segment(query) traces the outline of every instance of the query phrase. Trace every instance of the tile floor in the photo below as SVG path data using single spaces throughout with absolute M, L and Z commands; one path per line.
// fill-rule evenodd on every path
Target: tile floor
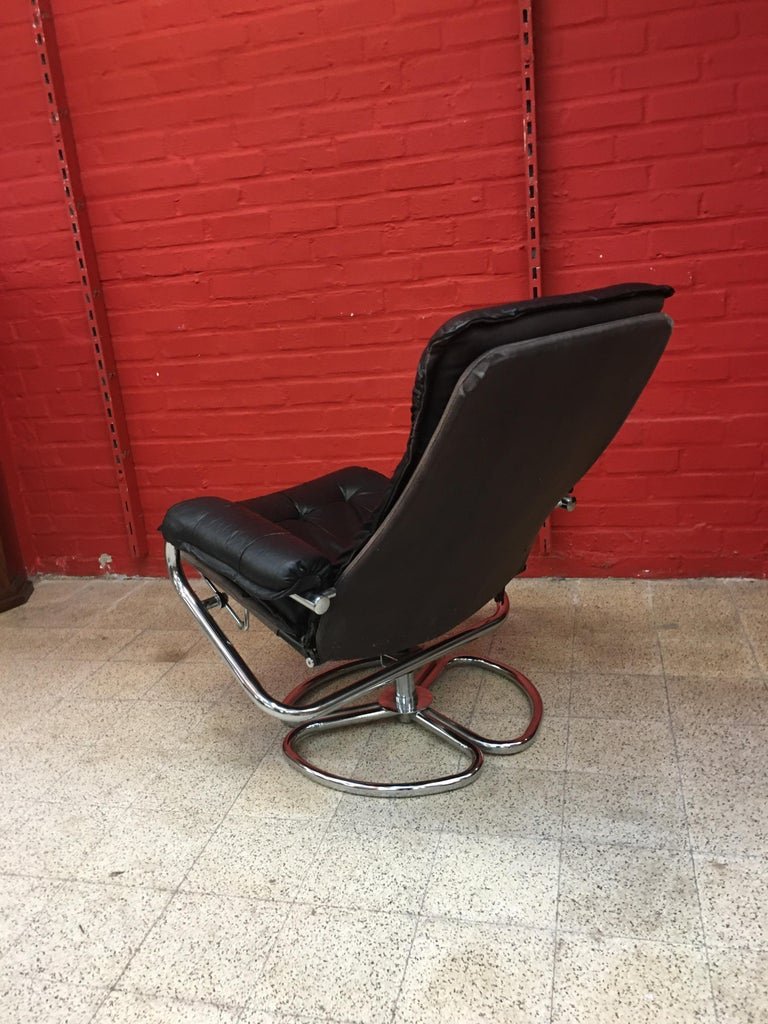
M 768 582 L 515 581 L 510 588 L 513 615 L 479 648 L 530 673 L 542 690 L 547 713 L 536 744 L 516 758 L 491 760 L 474 786 L 433 799 L 381 801 L 342 796 L 301 779 L 278 755 L 281 728 L 248 704 L 165 581 L 40 580 L 28 606 L 0 615 L 0 1020 L 14 1024 L 476 1024 L 645 1024 L 766 1024 L 768 1005 Z M 328 763 L 373 777 L 453 767 L 455 754 L 421 731 L 397 724 L 323 738 Z M 483 731 L 516 733 L 523 710 L 500 680 L 460 668 L 441 682 L 440 706 Z M 304 674 L 301 659 L 257 626 L 243 637 L 245 652 L 279 693 Z

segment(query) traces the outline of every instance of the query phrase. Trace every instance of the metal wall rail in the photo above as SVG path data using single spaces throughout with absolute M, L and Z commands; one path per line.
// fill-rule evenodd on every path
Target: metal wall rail
M 541 255 L 536 108 L 533 0 L 521 0 L 519 5 L 520 63 L 521 88 L 523 111 L 523 142 L 526 196 L 525 211 L 526 251 L 528 286 L 530 298 L 539 298 L 542 294 Z M 539 534 L 539 548 L 542 555 L 549 555 L 552 549 L 552 535 L 551 518 L 547 517 Z
M 523 111 L 523 137 L 526 183 L 527 262 L 529 291 L 532 299 L 542 295 L 539 202 L 535 78 L 535 63 L 533 39 L 533 1 L 529 0 L 520 5 L 521 26 L 520 32 L 521 76 Z
M 84 299 L 90 339 L 93 353 L 130 553 L 137 560 L 148 553 L 142 512 L 107 312 L 104 303 L 96 253 L 81 180 L 75 140 L 70 119 L 50 0 L 32 0 L 32 24 L 49 111 L 54 143 L 77 260 L 78 278 Z

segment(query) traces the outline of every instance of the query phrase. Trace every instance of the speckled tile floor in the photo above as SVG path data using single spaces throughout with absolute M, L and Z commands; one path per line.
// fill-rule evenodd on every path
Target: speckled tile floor
M 512 616 L 479 647 L 531 674 L 543 693 L 547 713 L 535 746 L 515 758 L 493 759 L 472 787 L 438 797 L 399 801 L 364 800 L 317 787 L 298 776 L 278 754 L 282 728 L 248 704 L 165 581 L 43 580 L 26 606 L 0 615 L 0 1020 L 9 1024 L 552 1024 L 767 1024 L 768 1009 L 768 582 L 515 581 L 510 587 Z M 374 776 L 448 766 L 455 756 L 424 732 L 396 724 L 324 737 L 326 763 Z M 480 730 L 515 732 L 523 711 L 499 681 L 461 668 L 441 682 L 440 706 Z M 305 673 L 300 657 L 255 625 L 243 646 L 262 678 L 282 693 Z

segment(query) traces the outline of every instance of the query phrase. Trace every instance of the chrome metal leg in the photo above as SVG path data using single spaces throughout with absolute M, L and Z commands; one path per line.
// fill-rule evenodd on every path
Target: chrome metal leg
M 400 676 L 396 681 L 395 686 L 395 703 L 397 711 L 404 716 L 412 714 L 416 711 L 417 703 L 417 698 L 413 672 Z
M 507 680 L 527 698 L 531 715 L 528 724 L 518 736 L 513 738 L 496 740 L 481 736 L 433 708 L 430 712 L 431 716 L 445 726 L 449 727 L 467 742 L 492 755 L 509 755 L 518 753 L 527 747 L 534 739 L 542 719 L 543 707 L 541 697 L 533 683 L 519 671 L 507 666 L 474 656 L 458 656 L 437 662 L 438 669 L 430 678 L 430 682 L 420 684 L 432 687 L 444 672 L 454 666 L 467 665 L 489 671 Z
M 430 795 L 460 788 L 470 783 L 483 766 L 484 754 L 473 744 L 467 743 L 451 728 L 433 720 L 428 711 L 414 712 L 407 715 L 407 719 L 424 728 L 459 750 L 471 760 L 469 766 L 456 773 L 425 780 L 401 783 L 371 782 L 346 777 L 321 768 L 311 762 L 298 751 L 297 745 L 309 735 L 353 725 L 363 725 L 388 719 L 405 717 L 398 711 L 372 704 L 344 713 L 340 713 L 295 728 L 284 738 L 282 748 L 290 763 L 301 773 L 330 788 L 357 795 L 384 798 L 399 798 Z
M 484 754 L 512 754 L 521 751 L 533 740 L 542 718 L 542 701 L 534 685 L 515 669 L 473 656 L 449 656 L 451 652 L 497 627 L 507 615 L 509 606 L 505 593 L 496 598 L 496 610 L 480 625 L 464 629 L 426 648 L 404 654 L 401 659 L 365 659 L 335 667 L 298 684 L 282 702 L 268 693 L 209 613 L 215 607 L 224 607 L 223 596 L 214 587 L 214 598 L 201 600 L 189 584 L 179 551 L 167 543 L 166 556 L 170 578 L 184 603 L 249 697 L 268 714 L 297 726 L 284 738 L 283 751 L 295 768 L 319 783 L 352 794 L 381 797 L 401 797 L 427 795 L 459 788 L 471 782 L 483 766 Z M 407 783 L 365 782 L 336 774 L 311 763 L 297 747 L 313 734 L 353 725 L 373 724 L 389 719 L 416 724 L 463 753 L 469 760 L 469 766 L 453 774 Z M 532 715 L 527 726 L 516 738 L 500 740 L 483 737 L 433 708 L 433 687 L 445 672 L 462 664 L 492 672 L 506 679 L 527 697 Z M 310 695 L 336 681 L 357 672 L 365 674 L 362 679 L 334 689 L 314 702 L 304 703 Z M 377 703 L 355 703 L 376 692 Z
M 264 687 L 210 614 L 210 608 L 195 592 L 190 585 L 182 563 L 181 552 L 169 543 L 165 543 L 166 559 L 170 579 L 182 600 L 248 696 L 269 715 L 290 723 L 310 722 L 319 717 L 355 703 L 359 699 L 387 686 L 405 673 L 412 672 L 426 664 L 436 655 L 445 654 L 498 627 L 508 613 L 509 604 L 505 593 L 497 599 L 495 611 L 482 623 L 441 640 L 429 648 L 416 650 L 399 661 L 392 659 L 385 664 L 379 659 L 355 662 L 341 670 L 330 670 L 344 675 L 364 665 L 377 666 L 377 670 L 359 681 L 334 692 L 312 705 L 297 705 L 290 699 L 281 701 L 272 696 Z M 317 679 L 293 690 L 291 697 L 298 698 L 316 687 Z
M 283 751 L 295 768 L 319 783 L 347 793 L 386 798 L 422 796 L 459 788 L 470 783 L 482 768 L 484 754 L 509 755 L 522 751 L 534 739 L 542 718 L 542 700 L 534 685 L 516 670 L 473 655 L 439 659 L 422 669 L 417 685 L 413 672 L 405 674 L 380 694 L 378 702 L 320 719 L 292 730 L 283 740 Z M 470 765 L 462 771 L 452 775 L 406 783 L 368 782 L 339 775 L 316 766 L 297 749 L 299 743 L 313 734 L 351 725 L 364 725 L 392 718 L 419 725 L 463 752 L 471 759 Z M 485 738 L 433 708 L 431 688 L 450 667 L 467 665 L 489 671 L 511 682 L 528 700 L 531 716 L 527 726 L 517 737 L 505 740 Z M 327 683 L 334 674 L 353 667 L 344 666 L 326 674 L 322 682 Z M 319 678 L 296 690 L 305 695 L 307 685 L 319 686 Z M 363 662 L 354 667 L 363 668 Z

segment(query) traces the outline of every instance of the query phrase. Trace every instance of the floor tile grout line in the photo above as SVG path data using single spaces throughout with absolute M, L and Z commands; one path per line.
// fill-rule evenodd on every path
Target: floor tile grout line
M 697 847 L 688 842 L 682 845 L 663 843 L 639 843 L 624 839 L 620 840 L 599 839 L 593 840 L 576 837 L 566 840 L 564 835 L 563 843 L 573 842 L 578 845 L 606 847 L 625 851 L 638 850 L 661 853 L 667 852 L 676 853 L 684 850 L 707 856 L 712 855 L 707 849 Z M 68 874 L 54 875 L 0 868 L 0 877 L 21 878 L 40 881 L 75 882 L 86 884 L 104 884 L 95 879 L 90 879 Z M 409 825 L 395 826 L 396 830 L 407 831 L 412 830 L 425 835 L 449 835 L 471 838 L 480 834 L 474 829 L 452 828 L 447 825 L 436 828 L 420 828 L 412 829 Z M 490 837 L 558 841 L 550 832 L 532 832 L 509 829 L 484 833 Z M 366 833 L 379 833 L 387 831 L 391 826 L 376 823 L 370 824 L 366 823 L 358 826 L 343 826 L 343 831 L 353 831 L 358 827 Z M 758 852 L 740 853 L 733 855 L 741 860 L 765 863 L 766 855 Z M 115 882 L 115 887 L 131 889 L 140 888 L 154 888 L 158 891 L 170 891 L 167 887 Z M 265 821 L 291 822 L 295 818 L 266 815 L 256 816 Z M 210 834 L 211 839 L 225 821 L 221 821 Z M 147 813 L 162 812 L 162 808 L 149 808 Z M 116 809 L 123 810 L 135 805 L 124 805 Z M 61 807 L 61 804 L 47 804 L 52 807 Z M 642 776 L 652 781 L 655 776 Z
M 104 992 L 103 996 L 95 1008 L 93 1014 L 87 1018 L 84 1024 L 92 1024 L 110 997 L 112 989 L 107 988 Z
M 38 974 L 33 975 L 29 975 L 12 970 L 11 974 L 18 979 L 31 980 L 42 980 L 43 984 L 47 982 L 54 985 L 63 985 L 68 984 L 73 988 L 79 991 L 83 990 L 103 993 L 102 997 L 95 1007 L 91 1015 L 82 1021 L 82 1024 L 91 1024 L 104 1005 L 110 994 L 109 989 L 102 986 L 95 986 L 79 984 L 74 985 L 64 982 L 55 982 Z
M 560 931 L 560 910 L 563 855 L 565 840 L 565 823 L 566 801 L 570 748 L 570 728 L 572 709 L 574 663 L 575 657 L 575 639 L 578 610 L 580 603 L 580 588 L 577 583 L 573 590 L 569 666 L 568 679 L 568 712 L 566 720 L 565 753 L 562 784 L 560 830 L 558 850 L 558 865 L 556 886 L 555 917 L 553 932 L 552 970 L 549 994 L 549 1022 L 554 1020 L 554 1004 L 557 975 L 558 949 L 558 942 Z
M 116 978 L 107 989 L 107 994 L 104 1001 L 116 990 L 119 983 L 131 962 L 133 961 L 149 935 L 165 912 L 175 896 L 175 892 L 171 891 L 166 899 L 140 939 L 135 949 L 128 959 Z
M 664 680 L 667 708 L 667 720 L 671 723 L 670 725 L 673 735 L 673 740 L 675 744 L 675 768 L 677 773 L 678 785 L 682 792 L 684 798 L 685 792 L 682 783 L 682 772 L 681 768 L 680 753 L 677 743 L 677 739 L 678 725 L 672 721 L 672 710 L 674 694 L 670 691 L 669 680 L 664 670 L 663 659 L 660 649 L 659 636 L 658 631 L 656 633 L 656 641 L 659 652 Z M 571 712 L 573 685 L 573 660 L 572 660 L 570 676 L 569 691 L 569 710 L 566 737 L 566 756 L 565 767 L 563 771 L 565 779 L 569 770 L 569 762 L 568 752 L 570 748 L 569 740 L 571 720 L 575 717 Z M 690 824 L 688 820 L 688 810 L 685 806 L 686 833 L 688 837 L 688 841 L 685 849 L 693 852 L 693 845 L 690 833 Z M 226 818 L 227 811 L 225 817 L 218 822 L 206 841 L 206 846 L 212 839 L 214 834 L 218 832 Z M 443 836 L 448 830 L 450 823 L 443 819 L 438 832 L 438 836 Z M 429 916 L 422 913 L 425 898 L 423 893 L 420 907 L 419 918 L 424 917 L 429 920 Z M 562 850 L 565 843 L 564 833 L 561 824 L 560 844 L 562 857 Z M 623 842 L 625 843 L 613 843 L 609 845 L 617 845 L 631 848 L 637 844 Z M 560 934 L 566 935 L 571 933 L 569 929 L 559 927 Z M 744 855 L 758 860 L 762 860 L 761 856 L 755 855 Z M 338 808 L 334 808 L 334 812 L 332 816 L 332 820 L 337 818 L 337 814 Z M 250 778 L 258 770 L 258 766 L 253 768 Z M 262 755 L 259 761 L 260 765 L 266 755 Z M 294 899 L 294 903 L 301 902 L 298 897 Z M 240 1011 L 239 1017 L 245 1013 L 245 1009 Z M 324 835 L 327 833 L 329 827 L 327 823 Z M 243 783 L 243 787 L 248 784 L 248 779 Z M 637 937 L 632 936 L 634 941 L 642 941 L 635 938 Z M 65 880 L 55 880 L 60 881 L 63 885 Z M 657 848 L 656 844 L 650 848 Z M 700 917 L 701 915 L 701 902 L 700 904 Z M 235 803 L 238 797 L 234 797 Z M 202 855 L 202 849 L 198 855 Z M 558 894 L 559 892 L 559 882 L 558 884 Z
M 446 828 L 447 812 L 443 816 L 439 828 L 434 830 L 436 837 L 434 847 L 422 892 L 418 910 L 416 913 L 413 931 L 403 966 L 397 992 L 393 1000 L 390 1024 L 394 1024 L 407 973 L 421 920 L 431 919 L 423 914 L 423 910 L 429 886 L 433 875 L 438 854 Z M 471 724 L 480 696 L 482 682 L 476 688 L 471 710 L 468 717 Z M 492 658 L 493 640 L 489 645 L 487 657 Z M 455 760 L 456 767 L 460 764 L 461 755 L 459 752 Z
M 181 1005 L 183 1007 L 196 1008 L 202 1006 L 232 1012 L 232 1004 L 224 1004 L 206 999 L 192 999 L 176 996 L 159 996 L 145 992 L 130 990 L 118 990 L 113 989 L 105 991 L 104 999 L 99 1003 L 93 1016 L 82 1024 L 92 1024 L 96 1017 L 110 997 L 114 994 L 132 996 L 140 1000 L 164 1002 Z M 238 1017 L 234 1019 L 234 1024 L 239 1020 L 239 1010 Z
M 687 803 L 680 761 L 676 730 L 666 666 L 664 662 L 663 649 L 656 629 L 656 642 L 661 663 L 667 702 L 668 724 L 673 745 L 678 786 L 681 798 L 687 839 L 686 849 L 692 874 L 697 901 L 700 930 L 709 986 L 709 991 L 715 1024 L 718 1024 L 719 1016 L 713 978 L 702 906 L 701 896 L 693 851 L 693 843 L 690 828 Z
M 0 958 L 0 968 L 5 957 L 17 944 L 37 920 L 48 910 L 47 906 L 31 919 L 6 952 Z M 98 986 L 74 986 L 86 988 L 104 989 L 105 995 L 85 1024 L 89 1024 L 93 1019 L 117 984 L 118 979 L 110 985 Z M 132 960 L 144 940 L 164 912 L 174 894 L 169 892 L 169 897 L 153 919 L 137 948 L 129 959 L 128 964 Z M 104 883 L 87 882 L 74 878 L 63 878 L 53 895 L 57 896 L 66 884 L 98 885 L 104 888 Z M 48 980 L 55 983 L 54 979 L 40 973 L 32 974 L 27 974 L 23 972 L 13 972 L 23 977 L 36 978 L 42 978 L 43 981 Z M 166 891 L 164 890 L 157 890 L 149 889 L 149 891 Z M 125 969 L 119 973 L 121 978 Z M 144 891 L 148 891 L 145 887 Z
M 514 919 L 495 919 L 480 917 L 465 917 L 446 914 L 426 914 L 421 911 L 389 911 L 385 907 L 364 911 L 372 916 L 398 917 L 410 920 L 416 924 L 422 920 L 441 923 L 477 925 L 491 929 L 507 930 L 513 927 L 524 934 L 554 935 L 554 926 L 549 927 Z M 631 932 L 610 932 L 603 935 L 602 940 L 609 944 L 627 942 L 670 948 L 688 948 L 703 949 L 706 943 L 703 938 L 697 941 L 678 939 L 669 939 L 641 935 Z M 317 905 L 299 898 L 282 899 L 276 898 L 257 898 L 257 902 L 289 907 L 299 906 L 309 909 Z M 765 951 L 766 943 L 750 942 L 733 947 L 730 943 L 718 943 L 715 948 L 733 948 L 758 952 Z M 593 931 L 590 927 L 559 927 L 559 933 L 577 937 L 592 937 Z M 323 909 L 354 913 L 363 912 L 360 908 L 333 902 L 323 904 Z M 227 897 L 228 893 L 202 890 L 194 892 L 198 895 Z M 189 999 L 174 996 L 169 998 L 177 999 L 182 1002 L 205 1002 L 223 1006 L 232 1004 L 219 1004 L 214 1001 Z M 165 893 L 171 899 L 177 891 L 146 887 L 145 891 Z M 61 881 L 71 881 L 86 886 L 103 887 L 103 883 L 87 882 L 75 879 Z M 80 987 L 111 990 L 116 986 L 86 985 Z M 24 977 L 32 977 L 23 971 L 13 968 L 7 969 L 12 973 Z M 153 998 L 167 998 L 156 994 L 142 993 Z M 249 897 L 233 897 L 247 902 Z
M 282 742 L 277 736 L 267 747 L 259 761 L 230 804 L 220 822 L 183 877 L 176 891 L 178 893 L 193 869 L 227 818 L 231 810 L 246 787 L 254 777 L 275 746 Z M 296 904 L 298 899 L 298 893 L 312 867 L 311 861 L 297 886 L 297 891 L 292 900 L 286 901 L 286 911 L 280 926 L 276 931 L 272 941 L 266 946 L 261 966 L 254 979 L 254 983 L 260 979 L 266 970 L 277 942 L 283 933 L 290 916 L 292 909 Z M 334 809 L 334 814 L 328 819 L 318 844 L 318 850 L 327 835 L 339 804 L 340 798 Z M 239 1021 L 248 1009 L 250 1002 L 249 998 L 237 1013 L 236 1021 Z M 226 698 L 222 694 L 216 705 L 224 702 Z M 286 770 L 291 767 L 285 763 Z
M 394 998 L 392 1016 L 396 1013 L 397 1003 L 400 995 L 417 930 L 420 912 L 413 914 L 404 914 L 403 916 L 413 916 L 414 924 L 414 929 L 408 953 L 403 967 L 401 979 L 397 994 Z M 445 822 L 443 821 L 439 829 L 428 830 L 428 834 L 437 834 L 437 838 L 433 852 L 429 873 L 422 894 L 419 911 L 420 911 L 426 897 L 426 888 L 431 876 Z M 339 824 L 338 814 L 341 803 L 341 796 L 335 805 L 333 813 L 327 820 L 320 843 L 324 842 L 335 823 Z M 297 893 L 289 906 L 294 907 L 298 905 L 307 905 L 302 902 L 301 891 L 308 875 L 312 868 L 310 864 L 297 887 Z M 346 912 L 357 913 L 361 912 L 360 908 L 327 904 L 328 907 Z M 382 832 L 387 826 L 369 825 L 365 827 L 365 832 Z M 365 745 L 355 762 L 355 770 L 365 755 Z M 269 958 L 274 947 L 274 942 L 267 956 L 262 971 L 267 969 Z M 372 736 L 368 736 L 368 744 L 370 744 Z M 246 1012 L 247 1004 L 241 1014 Z M 274 941 L 279 937 L 279 932 Z M 457 754 L 457 763 L 459 758 Z
M 133 953 L 126 962 L 118 977 L 109 989 L 110 994 L 115 990 L 140 951 L 148 937 L 175 898 L 179 893 L 190 872 L 221 827 L 229 812 L 239 798 L 245 788 L 253 777 L 266 756 L 266 751 L 244 781 L 222 815 L 218 823 L 212 831 L 175 888 L 169 893 L 169 897 L 138 944 Z
M 31 928 L 34 923 L 46 912 L 47 907 L 43 907 L 29 919 L 12 941 L 6 950 L 0 956 L 0 969 L 6 957 L 22 939 Z M 45 879 L 39 878 L 40 883 L 47 882 L 50 884 L 54 882 L 58 882 L 51 895 L 55 898 L 69 879 Z
M 260 968 L 253 979 L 254 984 L 261 980 L 269 965 L 274 951 L 280 938 L 284 933 L 293 909 L 300 903 L 298 895 L 313 865 L 311 861 L 296 888 L 296 893 L 290 901 L 286 901 L 287 907 L 284 917 L 272 940 L 266 947 Z M 335 808 L 334 813 L 327 821 L 318 845 L 318 850 L 327 835 L 335 813 Z M 236 1024 L 240 1021 L 249 1008 L 251 1001 L 249 997 L 239 1011 L 236 1020 Z M 286 762 L 285 768 L 290 769 Z
M 390 911 L 384 908 L 366 910 L 345 904 L 330 902 L 322 904 L 322 908 L 349 914 L 366 913 L 373 917 L 397 917 L 411 920 L 417 925 L 422 922 L 430 922 L 457 925 L 468 925 L 503 931 L 515 929 L 522 934 L 555 936 L 554 926 L 537 925 L 512 918 L 502 920 L 477 917 L 464 917 L 441 914 L 422 913 L 415 911 Z M 704 940 L 669 939 L 643 935 L 627 931 L 604 933 L 600 939 L 607 944 L 630 942 L 641 945 L 654 946 L 672 949 L 690 949 L 703 950 L 706 944 Z M 594 939 L 594 929 L 587 927 L 565 927 L 558 925 L 558 934 L 585 939 Z M 738 949 L 764 953 L 768 948 L 768 943 L 753 942 L 735 946 L 723 943 L 712 948 L 722 949 Z M 274 903 L 290 907 L 303 907 L 310 911 L 318 905 L 298 898 L 294 900 L 264 899 L 259 902 Z M 222 893 L 207 892 L 200 895 L 227 895 Z
M 435 914 L 403 910 L 393 911 L 383 908 L 365 910 L 358 907 L 336 902 L 323 903 L 321 909 L 353 914 L 364 913 L 374 917 L 397 917 L 411 921 L 416 925 L 423 921 L 456 925 L 469 925 L 504 931 L 512 928 L 523 934 L 555 936 L 554 926 L 539 925 L 513 918 L 501 919 L 456 916 L 448 914 Z M 636 944 L 674 949 L 692 949 L 703 950 L 706 944 L 705 939 L 669 939 L 629 932 L 612 932 L 603 933 L 600 940 L 606 944 L 631 942 Z M 286 908 L 287 913 L 291 908 L 300 907 L 309 910 L 317 908 L 317 904 L 299 898 L 269 898 L 257 897 L 254 901 Z M 728 943 L 718 943 L 712 947 L 718 949 L 735 949 L 756 952 L 765 952 L 768 946 L 765 942 L 751 942 L 735 945 Z M 558 934 L 585 939 L 592 939 L 595 931 L 589 927 L 565 927 L 558 925 Z M 213 890 L 191 890 L 186 894 L 229 898 L 230 894 Z M 213 1002 L 210 1000 L 200 1000 L 172 997 L 184 1002 Z M 248 902 L 250 898 L 239 896 L 230 898 Z M 168 890 L 161 890 L 171 896 L 177 894 Z M 213 1001 L 214 1005 L 228 1006 L 233 1004 L 219 1004 Z M 167 998 L 156 994 L 152 998 Z M 13 969 L 12 973 L 24 974 Z M 101 988 L 105 986 L 85 986 Z M 139 991 L 126 989 L 120 991 Z

